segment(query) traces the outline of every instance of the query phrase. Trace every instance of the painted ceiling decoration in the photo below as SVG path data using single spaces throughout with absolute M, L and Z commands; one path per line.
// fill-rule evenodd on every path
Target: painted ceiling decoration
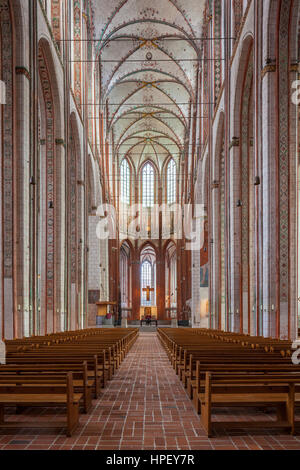
M 204 0 L 118 0 L 112 0 L 108 2 L 99 2 L 92 0 L 94 23 L 94 31 L 100 77 L 100 105 L 105 119 L 106 141 L 113 144 L 114 155 L 119 165 L 124 157 L 128 158 L 136 172 L 147 159 L 153 160 L 160 172 L 171 155 L 178 166 L 182 157 L 189 134 L 193 107 L 196 100 L 196 92 L 198 80 L 201 43 Z

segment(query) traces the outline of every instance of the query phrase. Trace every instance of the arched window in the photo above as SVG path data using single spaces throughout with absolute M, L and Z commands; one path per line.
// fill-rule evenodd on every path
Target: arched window
M 148 288 L 147 287 L 147 286 L 151 287 L 152 285 L 152 266 L 150 262 L 149 261 L 145 261 L 142 265 L 141 276 L 142 289 Z M 150 301 L 147 301 L 147 293 L 146 291 L 142 291 L 142 305 L 145 305 L 150 304 Z
M 156 265 L 156 255 L 154 249 L 150 246 L 146 246 L 142 251 L 140 256 L 141 268 L 140 272 L 141 298 L 141 306 L 154 306 L 156 302 Z
M 167 167 L 167 176 L 166 180 L 167 184 L 167 204 L 171 204 L 176 202 L 176 167 L 175 160 L 171 159 Z
M 144 207 L 153 207 L 154 203 L 154 193 L 155 189 L 154 182 L 154 169 L 152 165 L 148 162 L 149 163 L 146 163 L 142 170 L 142 203 Z
M 130 168 L 127 160 L 125 159 L 124 158 L 121 164 L 120 174 L 121 186 L 121 201 L 127 204 L 130 204 Z

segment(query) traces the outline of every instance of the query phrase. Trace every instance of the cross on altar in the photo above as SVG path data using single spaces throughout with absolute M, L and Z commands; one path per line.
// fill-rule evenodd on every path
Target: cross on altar
M 144 293 L 145 291 L 146 293 L 146 300 L 149 301 L 150 301 L 150 292 L 154 292 L 154 288 L 150 288 L 150 286 L 146 286 L 148 287 L 142 289 Z

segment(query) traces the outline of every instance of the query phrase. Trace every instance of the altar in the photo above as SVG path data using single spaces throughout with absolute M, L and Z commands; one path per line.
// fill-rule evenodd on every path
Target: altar
M 155 306 L 141 306 L 140 309 L 140 320 L 149 316 L 152 318 L 157 320 L 157 307 Z

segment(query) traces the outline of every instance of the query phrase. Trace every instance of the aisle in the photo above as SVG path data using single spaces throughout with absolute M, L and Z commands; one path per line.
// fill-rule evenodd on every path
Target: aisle
M 87 415 L 80 415 L 80 425 L 72 437 L 67 439 L 62 431 L 59 435 L 48 430 L 35 431 L 30 436 L 27 431 L 12 435 L 0 435 L 0 449 L 53 449 L 94 450 L 109 449 L 113 450 L 124 449 L 210 450 L 237 449 L 300 449 L 300 438 L 280 433 L 259 431 L 250 433 L 241 431 L 231 432 L 231 436 L 224 435 L 211 439 L 207 438 L 196 413 L 169 361 L 155 333 L 141 333 L 137 341 L 113 378 L 108 384 L 99 400 L 93 402 L 93 410 Z M 56 418 L 48 414 L 43 413 L 43 419 Z
M 99 423 L 102 433 L 97 444 L 99 449 L 148 449 L 190 449 L 189 444 L 203 444 L 202 438 L 207 441 L 198 417 L 195 413 L 193 407 L 169 362 L 167 357 L 155 333 L 141 333 L 139 338 L 116 374 L 104 392 L 103 396 L 97 403 L 97 407 L 93 413 Z M 84 432 L 92 425 L 90 421 Z

